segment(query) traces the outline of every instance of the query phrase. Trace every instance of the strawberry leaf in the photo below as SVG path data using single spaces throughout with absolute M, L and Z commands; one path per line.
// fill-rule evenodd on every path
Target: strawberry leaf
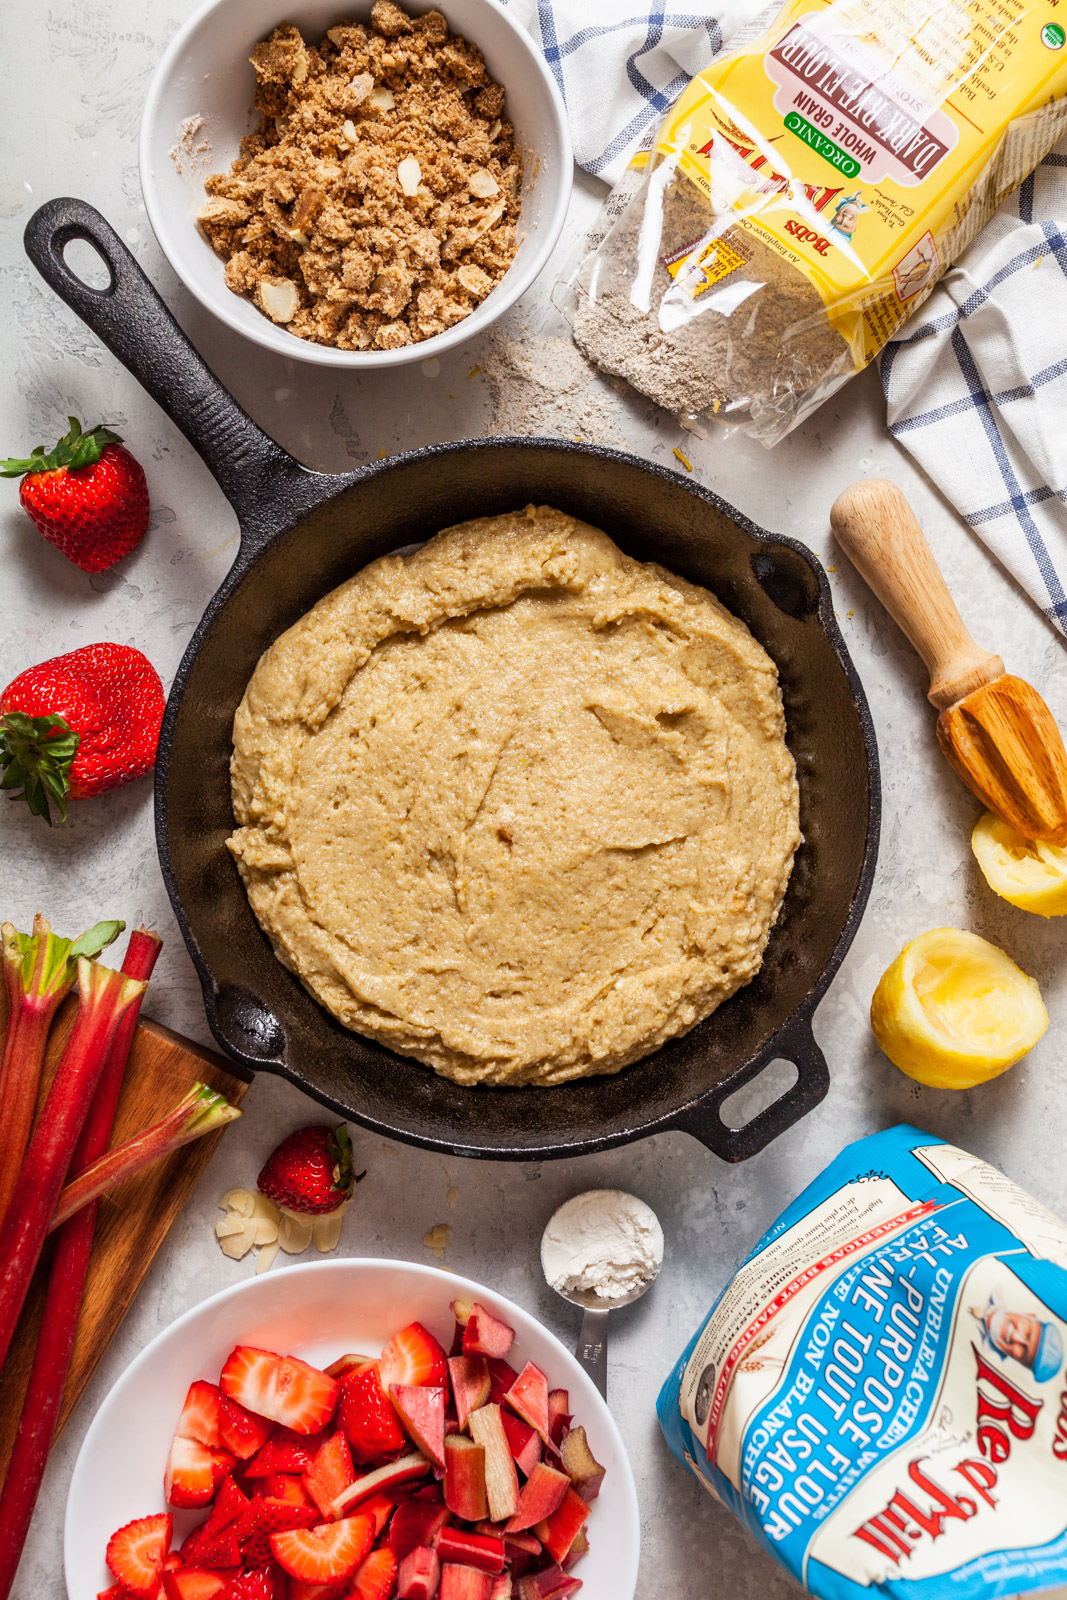
M 25 800 L 32 815 L 41 816 L 52 826 L 51 804 L 55 805 L 60 823 L 66 820 L 70 770 L 80 743 L 80 736 L 57 714 L 33 717 L 24 712 L 11 711 L 0 718 L 0 789 L 12 791 L 11 798 Z
M 121 436 L 105 425 L 99 424 L 83 433 L 79 420 L 72 416 L 68 418 L 69 432 L 61 438 L 49 453 L 43 446 L 36 446 L 29 458 L 10 458 L 0 461 L 0 476 L 15 477 L 30 473 L 53 471 L 64 467 L 72 471 L 97 464 L 107 443 L 122 443 Z

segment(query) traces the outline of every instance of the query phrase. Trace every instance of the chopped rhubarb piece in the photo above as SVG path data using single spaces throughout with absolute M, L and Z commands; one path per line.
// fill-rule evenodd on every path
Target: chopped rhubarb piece
M 504 1397 L 508 1406 L 541 1436 L 546 1444 L 551 1443 L 548 1406 L 548 1389 L 546 1376 L 534 1363 L 528 1362 Z
M 339 1422 L 348 1439 L 355 1463 L 365 1464 L 404 1449 L 407 1439 L 391 1401 L 382 1386 L 380 1364 L 375 1361 L 351 1370 L 342 1381 L 339 1414 Z
M 513 1457 L 519 1469 L 527 1478 L 541 1458 L 541 1440 L 536 1431 L 520 1418 L 508 1410 L 501 1408 L 501 1421 Z
M 492 1588 L 492 1579 L 489 1575 L 474 1568 L 450 1563 L 442 1563 L 438 1600 L 489 1600 Z
M 217 1600 L 228 1587 L 227 1581 L 216 1572 L 196 1569 L 183 1569 L 163 1572 L 163 1594 L 170 1600 Z
M 546 1551 L 557 1563 L 561 1563 L 569 1551 L 579 1531 L 584 1525 L 590 1514 L 589 1505 L 568 1485 L 559 1506 L 542 1522 L 537 1525 L 536 1531 Z
M 165 1496 L 169 1503 L 177 1507 L 194 1508 L 207 1505 L 213 1497 L 217 1485 L 231 1472 L 236 1460 L 228 1451 L 211 1449 L 193 1439 L 174 1436 L 164 1475 Z
M 386 1543 L 400 1561 L 417 1547 L 433 1545 L 437 1535 L 447 1522 L 449 1515 L 448 1507 L 443 1504 L 414 1500 L 397 1507 L 389 1526 Z
M 345 1434 L 338 1429 L 318 1450 L 303 1477 L 303 1485 L 323 1517 L 329 1520 L 332 1516 L 332 1507 L 339 1495 L 353 1483 L 355 1477 L 350 1449 Z
M 489 1600 L 510 1600 L 513 1594 L 511 1574 L 505 1573 L 494 1578 L 490 1592 Z
M 458 1429 L 465 1432 L 469 1413 L 490 1401 L 491 1384 L 487 1362 L 483 1357 L 469 1357 L 460 1355 L 449 1359 L 448 1366 L 456 1408 Z
M 502 1572 L 505 1564 L 505 1549 L 503 1539 L 474 1533 L 461 1529 L 445 1527 L 437 1538 L 436 1547 L 442 1561 L 475 1567 L 490 1574 Z
M 437 1467 L 444 1468 L 445 1411 L 448 1393 L 444 1387 L 413 1386 L 393 1384 L 390 1389 L 390 1396 L 404 1426 L 413 1441 Z
M 455 1515 L 467 1521 L 477 1521 L 487 1516 L 488 1506 L 486 1488 L 486 1453 L 483 1446 L 462 1434 L 446 1436 L 444 1492 L 446 1506 Z
M 570 1481 L 567 1476 L 542 1462 L 536 1465 L 523 1488 L 516 1513 L 508 1521 L 505 1531 L 509 1533 L 521 1532 L 540 1523 L 552 1515 L 570 1490 Z
M 222 1396 L 218 1387 L 203 1380 L 196 1380 L 189 1388 L 176 1431 L 179 1437 L 195 1440 L 212 1449 L 224 1448 L 220 1434 L 219 1406 Z
M 519 1580 L 517 1594 L 518 1600 L 562 1600 L 582 1587 L 582 1581 L 568 1576 L 557 1565 L 534 1573 L 530 1573 Z
M 514 1341 L 514 1329 L 501 1320 L 493 1316 L 479 1303 L 475 1303 L 465 1325 L 463 1343 L 464 1355 L 491 1357 L 503 1360 L 508 1354 Z
M 241 1460 L 249 1460 L 257 1454 L 275 1430 L 275 1424 L 268 1419 L 257 1416 L 226 1395 L 220 1393 L 219 1410 L 219 1429 L 222 1446 Z
M 578 1560 L 588 1553 L 590 1546 L 586 1528 L 582 1527 L 578 1532 L 562 1565 L 569 1573 Z
M 398 1573 L 398 1563 L 394 1554 L 386 1546 L 370 1551 L 352 1577 L 348 1600 L 388 1600 L 393 1595 Z
M 337 1381 L 295 1356 L 282 1356 L 253 1347 L 239 1345 L 227 1359 L 219 1379 L 222 1391 L 247 1409 L 281 1424 L 301 1435 L 312 1435 L 320 1431 L 333 1415 L 341 1392 Z
M 585 1501 L 590 1502 L 598 1496 L 606 1470 L 594 1457 L 589 1446 L 584 1426 L 579 1425 L 569 1431 L 563 1440 L 560 1449 L 563 1465 L 571 1480 L 573 1486 Z
M 417 1546 L 400 1560 L 398 1576 L 397 1600 L 432 1600 L 438 1589 L 440 1570 L 440 1560 L 435 1550 L 424 1546 Z
M 442 1386 L 447 1380 L 447 1359 L 444 1351 L 438 1342 L 420 1322 L 414 1322 L 395 1334 L 383 1349 L 380 1362 L 382 1385 L 388 1394 L 394 1386 Z
M 324 1369 L 327 1375 L 339 1381 L 351 1371 L 369 1364 L 374 1358 L 365 1355 L 347 1352 Z
M 464 1324 L 456 1320 L 453 1326 L 453 1336 L 451 1345 L 448 1352 L 450 1358 L 462 1355 L 463 1351 L 462 1347 L 463 1343 Z
M 499 1404 L 520 1375 L 507 1361 L 495 1358 L 487 1358 L 491 1386 L 489 1399 L 490 1403 Z
M 430 1460 L 419 1453 L 412 1453 L 360 1477 L 338 1497 L 333 1506 L 333 1515 L 340 1516 L 371 1496 L 426 1475 L 431 1469 Z
M 542 1548 L 540 1540 L 529 1531 L 509 1532 L 505 1530 L 504 1540 L 507 1551 L 520 1550 L 527 1554 L 535 1557 L 541 1553 Z
M 287 1580 L 288 1590 L 285 1600 L 343 1600 L 350 1590 L 347 1580 L 329 1584 L 311 1583 L 289 1576 Z
M 270 1540 L 273 1557 L 285 1571 L 294 1577 L 311 1582 L 330 1583 L 350 1576 L 370 1551 L 374 1535 L 374 1519 L 359 1514 L 330 1523 L 273 1534 Z
M 550 1439 L 558 1448 L 564 1435 L 570 1427 L 572 1419 L 569 1409 L 569 1395 L 567 1390 L 555 1389 L 548 1392 L 547 1403 Z
M 468 1422 L 472 1438 L 484 1448 L 486 1488 L 490 1518 L 495 1521 L 502 1521 L 515 1514 L 519 1501 L 519 1490 L 517 1473 L 500 1418 L 500 1407 L 490 1403 L 471 1413 Z

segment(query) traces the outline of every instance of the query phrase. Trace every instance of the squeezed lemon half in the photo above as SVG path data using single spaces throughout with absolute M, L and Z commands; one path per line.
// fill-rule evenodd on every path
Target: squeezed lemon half
M 1017 907 L 1048 918 L 1067 915 L 1067 849 L 1026 839 L 988 810 L 974 827 L 971 840 L 972 849 L 985 878 L 994 892 Z
M 937 928 L 911 941 L 882 976 L 871 1002 L 871 1023 L 876 1039 L 887 1056 L 903 1073 L 928 1086 L 959 1089 L 968 1088 L 1000 1075 L 1027 1053 L 1044 1033 L 1049 1021 L 1037 984 L 1000 949 L 975 934 L 952 928 Z

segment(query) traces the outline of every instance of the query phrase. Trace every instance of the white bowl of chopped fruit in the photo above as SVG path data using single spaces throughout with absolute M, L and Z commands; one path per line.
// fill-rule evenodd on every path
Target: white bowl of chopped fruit
M 639 1567 L 639 1519 L 634 1479 L 618 1429 L 593 1383 L 565 1347 L 521 1308 L 475 1283 L 431 1267 L 390 1260 L 351 1259 L 290 1267 L 224 1290 L 175 1321 L 136 1358 L 102 1404 L 85 1438 L 72 1477 L 65 1528 L 65 1566 L 69 1600 L 127 1600 L 312 1600 L 561 1600 L 582 1590 L 589 1600 L 633 1600 Z
M 141 124 L 139 158 L 142 189 L 152 227 L 174 271 L 201 303 L 231 328 L 281 355 L 333 367 L 378 368 L 432 357 L 477 334 L 512 305 L 542 271 L 562 229 L 571 190 L 573 162 L 565 109 L 551 72 L 531 38 L 496 0 L 443 0 L 439 11 L 420 0 L 294 0 L 209 0 L 175 36 L 152 78 Z

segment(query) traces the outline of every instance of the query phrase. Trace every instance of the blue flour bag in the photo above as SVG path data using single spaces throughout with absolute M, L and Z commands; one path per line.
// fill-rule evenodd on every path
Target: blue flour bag
M 1006 1596 L 1067 1583 L 1067 1226 L 987 1163 L 911 1127 L 901 1126 L 849 1145 L 764 1235 L 722 1293 L 660 1392 L 657 1411 L 670 1448 L 800 1582 L 828 1600 L 883 1594 L 902 1600 Z

